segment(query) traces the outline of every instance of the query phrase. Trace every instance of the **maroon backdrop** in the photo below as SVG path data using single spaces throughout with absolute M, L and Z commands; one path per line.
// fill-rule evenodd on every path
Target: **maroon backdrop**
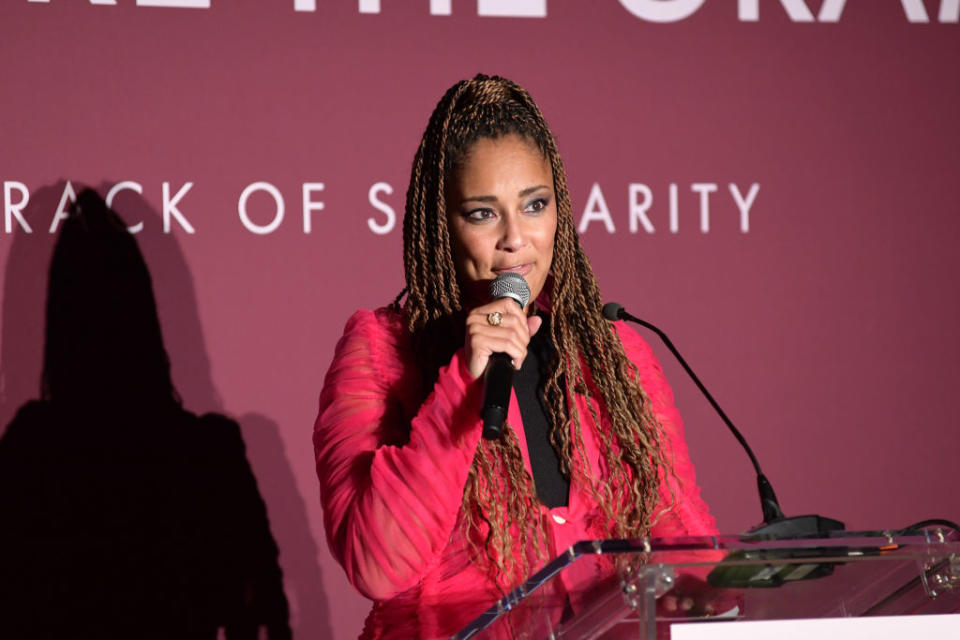
M 353 309 L 386 304 L 402 287 L 399 221 L 411 158 L 430 111 L 449 84 L 481 71 L 509 76 L 532 91 L 554 129 L 568 169 L 577 222 L 606 296 L 665 328 L 756 449 L 789 515 L 816 512 L 845 520 L 850 528 L 899 527 L 933 516 L 960 520 L 954 477 L 960 434 L 952 399 L 960 384 L 957 276 L 960 271 L 960 74 L 960 29 L 957 0 L 732 0 L 474 1 L 124 0 L 4 0 L 0 13 L 0 179 L 2 294 L 0 417 L 5 425 L 18 405 L 38 393 L 46 267 L 55 235 L 49 233 L 64 196 L 86 184 L 115 195 L 114 207 L 133 226 L 151 268 L 176 384 L 191 411 L 219 410 L 238 418 L 279 545 L 296 638 L 355 637 L 367 610 L 326 550 L 310 443 L 318 390 L 343 324 Z M 761 518 L 747 459 L 667 353 L 655 345 L 675 388 L 703 491 L 724 531 L 740 532 Z M 529 17 L 499 15 L 507 5 Z

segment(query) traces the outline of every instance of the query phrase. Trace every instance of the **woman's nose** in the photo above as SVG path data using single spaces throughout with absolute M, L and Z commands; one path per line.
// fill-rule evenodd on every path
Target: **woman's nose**
M 513 214 L 509 214 L 502 217 L 501 228 L 501 234 L 497 248 L 504 251 L 517 251 L 523 246 L 524 242 L 523 230 L 519 216 Z

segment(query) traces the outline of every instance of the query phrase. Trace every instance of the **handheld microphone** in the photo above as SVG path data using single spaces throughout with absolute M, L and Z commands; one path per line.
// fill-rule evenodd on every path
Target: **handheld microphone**
M 485 439 L 494 440 L 501 436 L 511 394 L 514 369 L 510 356 L 504 353 L 495 353 L 490 356 L 484 375 L 484 391 L 482 409 L 483 428 L 482 435 Z M 530 289 L 524 278 L 519 273 L 507 272 L 498 275 L 490 285 L 490 297 L 494 300 L 504 298 L 512 298 L 522 309 L 528 303 L 530 296 Z
M 784 516 L 771 484 L 763 473 L 753 452 L 742 435 L 704 386 L 664 332 L 650 323 L 631 315 L 617 302 L 609 302 L 603 306 L 603 316 L 609 320 L 627 320 L 641 325 L 654 332 L 668 348 L 697 386 L 746 452 L 756 470 L 758 487 L 763 515 L 763 523 L 748 532 L 749 537 L 763 539 L 777 539 L 816 536 L 821 537 L 828 535 L 830 531 L 844 530 L 844 524 L 836 520 L 817 515 L 800 516 L 788 518 Z

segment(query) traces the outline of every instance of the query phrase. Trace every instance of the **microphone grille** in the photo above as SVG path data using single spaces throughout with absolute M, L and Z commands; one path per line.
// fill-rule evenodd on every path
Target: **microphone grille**
M 529 301 L 530 297 L 530 289 L 524 278 L 519 273 L 507 272 L 498 275 L 490 284 L 490 295 L 491 299 L 510 298 L 514 299 L 521 307 L 525 307 Z

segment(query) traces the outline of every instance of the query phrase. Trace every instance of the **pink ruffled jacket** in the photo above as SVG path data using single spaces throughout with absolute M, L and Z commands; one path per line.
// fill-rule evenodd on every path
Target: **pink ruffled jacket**
M 421 404 L 420 377 L 400 315 L 388 309 L 358 311 L 349 319 L 325 379 L 313 438 L 328 545 L 356 589 L 375 602 L 362 634 L 364 638 L 420 638 L 449 637 L 502 596 L 483 569 L 470 562 L 459 522 L 463 489 L 481 434 L 481 383 L 473 380 L 464 362 L 462 347 L 440 372 L 432 393 Z M 715 522 L 701 498 L 671 391 L 649 346 L 632 330 L 616 322 L 616 329 L 672 446 L 677 484 L 670 480 L 661 483 L 661 504 L 669 506 L 671 485 L 676 503 L 653 527 L 653 537 L 716 534 Z M 598 525 L 600 510 L 588 488 L 571 484 L 568 506 L 544 510 L 551 558 L 579 540 L 607 537 Z M 562 574 L 572 604 L 576 609 L 578 588 L 591 581 L 599 569 L 584 563 L 579 571 Z M 514 395 L 506 418 L 517 434 L 528 472 L 530 465 L 519 409 Z M 587 456 L 601 473 L 598 444 L 590 429 L 583 429 Z M 578 411 L 588 416 L 587 399 L 578 394 Z M 606 424 L 606 413 L 600 410 L 602 424 Z

